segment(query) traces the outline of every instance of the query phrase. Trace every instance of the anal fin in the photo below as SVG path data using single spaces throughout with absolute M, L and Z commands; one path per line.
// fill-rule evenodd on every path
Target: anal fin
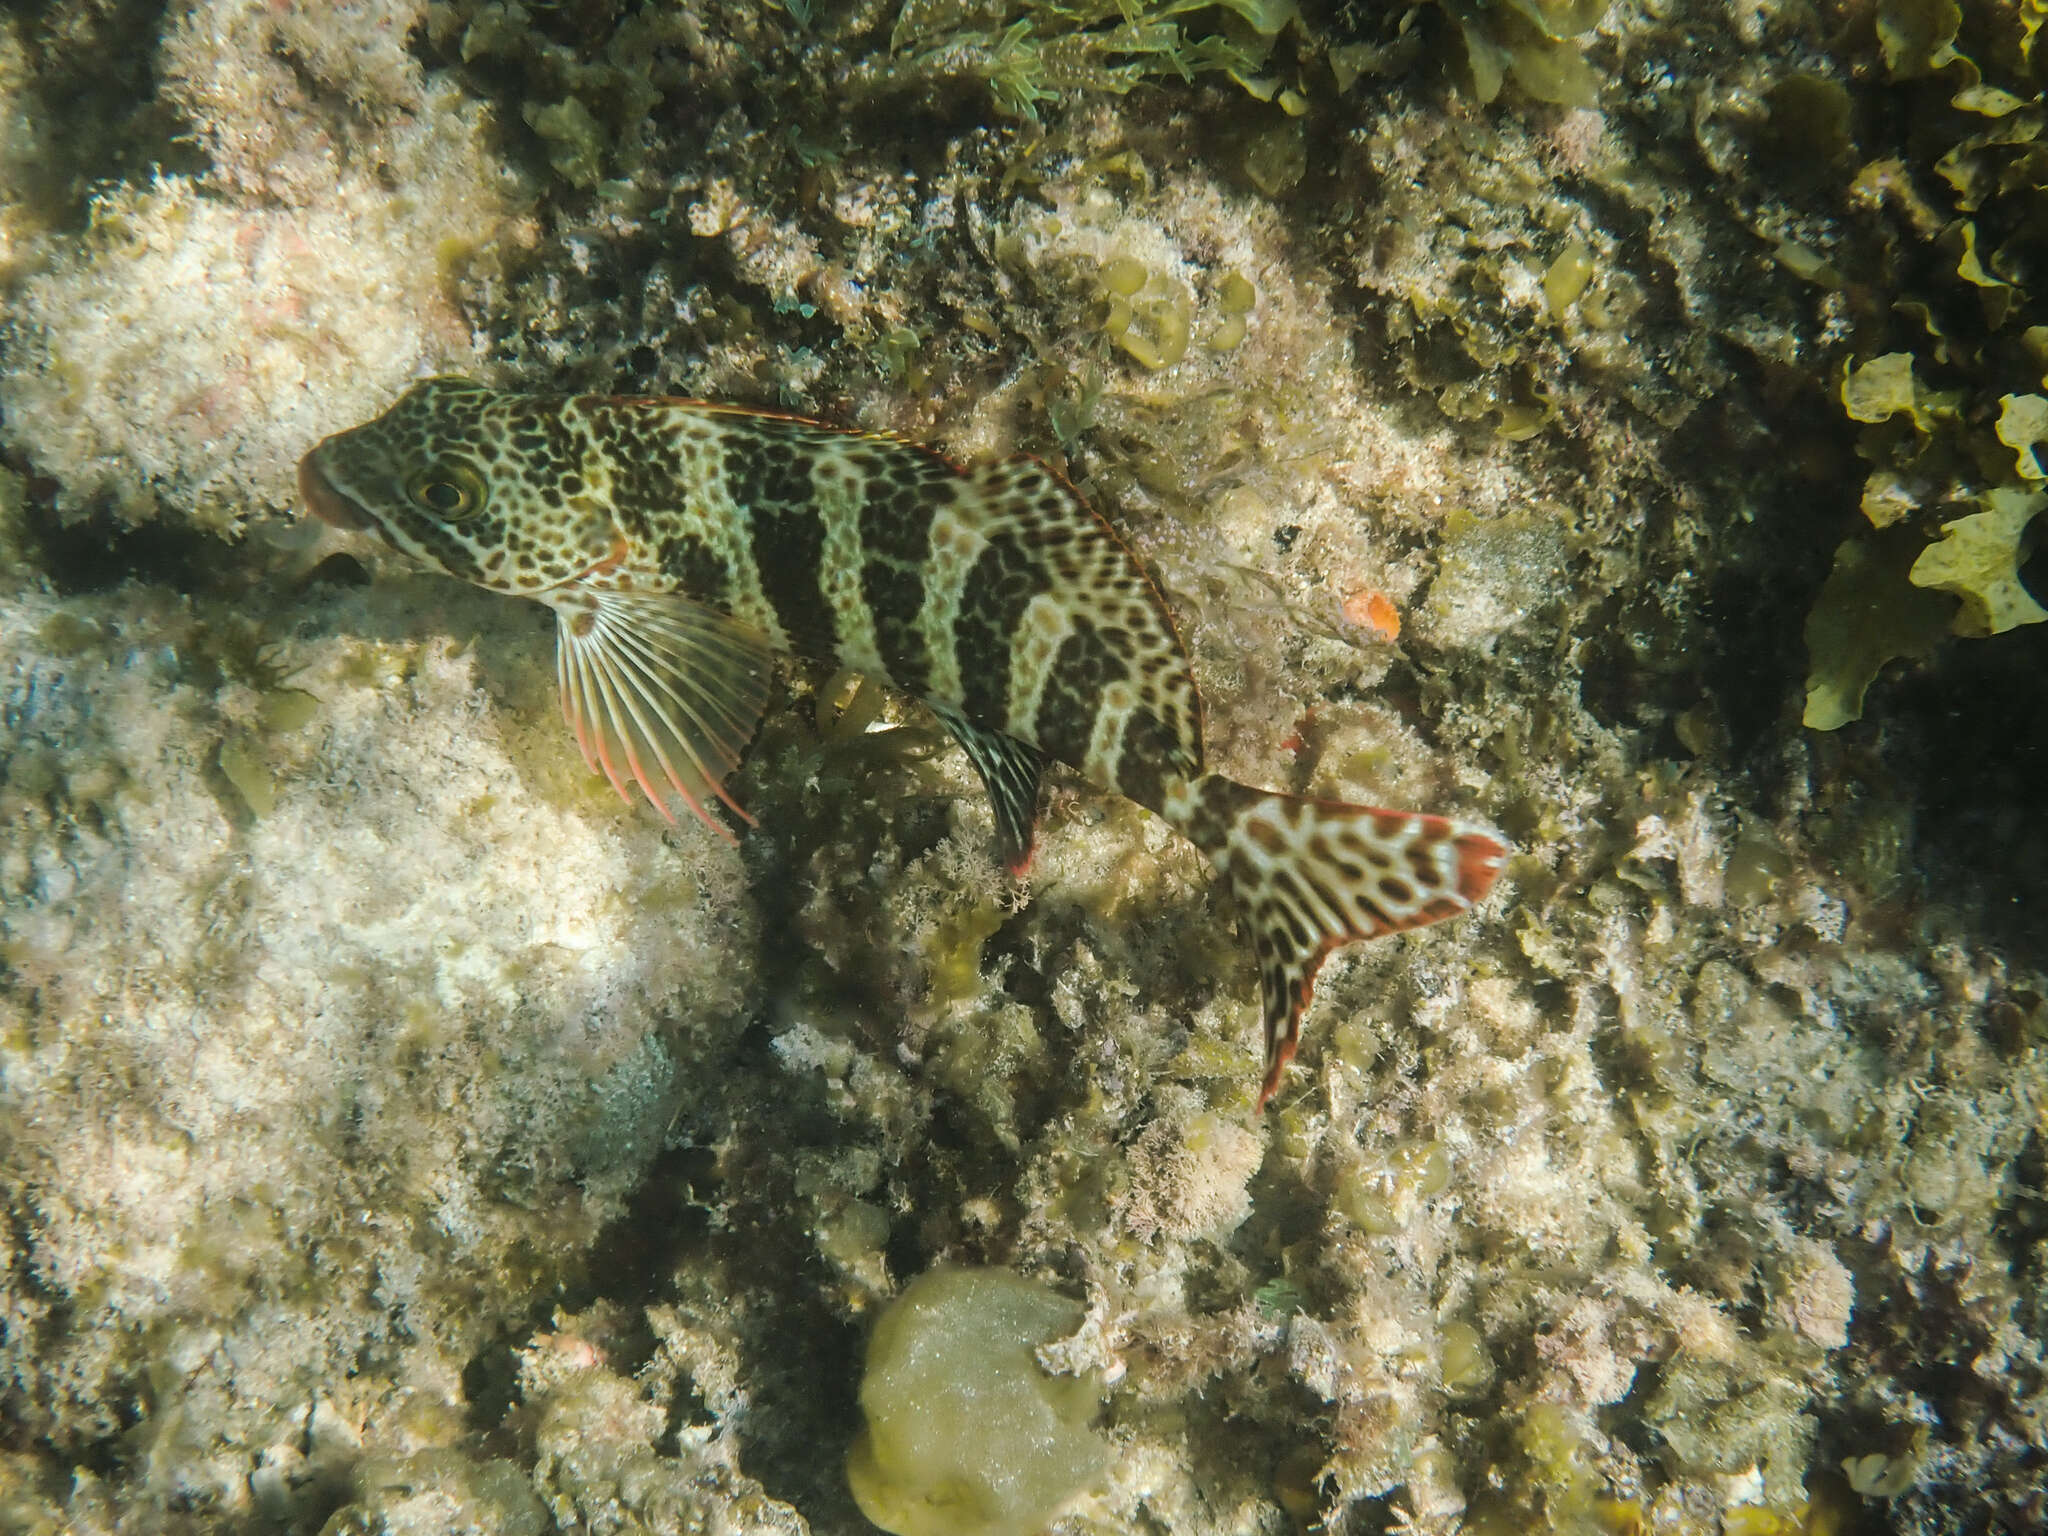
M 765 634 L 684 596 L 571 590 L 548 598 L 558 617 L 558 673 L 562 708 L 590 768 L 603 774 L 624 799 L 634 784 L 673 823 L 672 795 L 728 842 L 734 835 L 708 812 L 708 802 L 717 797 L 750 826 L 753 821 L 726 791 L 721 781 L 736 767 L 767 706 L 773 675 L 773 652 Z
M 1044 756 L 1037 747 L 1006 734 L 973 723 L 951 705 L 927 700 L 928 706 L 963 747 L 982 778 L 993 804 L 999 855 L 1012 874 L 1022 875 L 1030 865 Z

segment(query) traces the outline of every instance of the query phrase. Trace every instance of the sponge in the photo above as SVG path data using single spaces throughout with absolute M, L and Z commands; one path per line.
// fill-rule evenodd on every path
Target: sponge
M 1074 1332 L 1084 1316 L 1078 1304 L 1005 1270 L 940 1267 L 915 1280 L 879 1319 L 869 1343 L 859 1399 L 868 1425 L 847 1454 L 847 1474 L 855 1499 L 868 1520 L 897 1536 L 1032 1536 L 1103 1471 L 1109 1455 L 1105 1440 L 1088 1425 L 1102 1401 L 1099 1377 L 1052 1377 L 1037 1363 L 1035 1349 Z

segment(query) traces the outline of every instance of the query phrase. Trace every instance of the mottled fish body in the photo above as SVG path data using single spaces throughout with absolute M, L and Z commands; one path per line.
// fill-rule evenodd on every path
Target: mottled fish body
M 1199 701 L 1184 651 L 1162 598 L 1122 542 L 1056 473 L 1027 457 L 966 470 L 915 444 L 778 415 L 671 398 L 517 395 L 446 377 L 419 383 L 377 420 L 326 439 L 303 459 L 298 477 L 307 508 L 332 524 L 367 528 L 425 565 L 489 589 L 539 600 L 557 612 L 562 706 L 588 762 L 626 796 L 635 784 L 665 816 L 679 799 L 724 837 L 732 834 L 705 809 L 714 796 L 746 819 L 723 787 L 767 707 L 774 656 L 783 652 L 838 664 L 922 699 L 963 745 L 990 790 L 1003 857 L 1016 870 L 1028 864 L 1043 765 L 1055 761 L 1159 814 L 1212 859 L 1244 917 L 1260 968 L 1267 1051 L 1262 1107 L 1292 1055 L 1316 970 L 1331 948 L 1455 916 L 1485 896 L 1507 850 L 1490 830 L 1436 816 L 1313 800 L 1250 788 L 1205 771 Z

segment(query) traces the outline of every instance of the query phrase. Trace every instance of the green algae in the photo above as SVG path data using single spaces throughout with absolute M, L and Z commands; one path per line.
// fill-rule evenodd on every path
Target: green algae
M 0 583 L 12 585 L 30 580 L 32 568 L 29 557 L 31 548 L 26 527 L 26 482 L 22 477 L 0 466 Z
M 1552 318 L 1560 318 L 1584 294 L 1597 269 L 1590 248 L 1583 238 L 1574 236 L 1545 269 L 1543 283 L 1545 301 Z
M 1845 159 L 1852 151 L 1851 125 L 1855 99 L 1841 81 L 1824 75 L 1801 71 L 1789 73 L 1775 80 L 1764 96 L 1769 113 L 1769 141 L 1773 152 L 1800 168 L 1835 164 Z
M 1590 29 L 1599 12 L 1587 17 L 1584 7 L 1525 5 L 1482 6 L 1454 0 L 1446 6 L 1456 18 L 1464 48 L 1467 76 L 1474 94 L 1482 104 L 1494 101 L 1509 78 L 1534 100 L 1556 106 L 1590 108 L 1598 104 L 1602 77 L 1586 62 L 1576 36 Z
M 1845 371 L 1841 398 L 1848 418 L 1863 424 L 1857 451 L 1870 462 L 1861 507 L 1874 526 L 1906 529 L 1926 547 L 1905 572 L 1909 584 L 1951 592 L 1963 600 L 1953 632 L 1972 637 L 1994 636 L 2035 620 L 2040 607 L 2020 579 L 2027 495 L 2045 476 L 2035 448 L 2048 433 L 2048 412 L 2037 392 L 2042 364 L 2024 317 L 2035 275 L 2026 232 L 2043 218 L 2043 111 L 2035 51 L 2039 19 L 2013 26 L 1988 6 L 1948 0 L 1887 0 L 1875 12 L 1869 59 L 1888 85 L 1864 87 L 1856 100 L 1921 93 L 1946 99 L 1947 110 L 1928 117 L 1926 131 L 1884 147 L 1849 142 L 1864 164 L 1850 176 L 1840 146 L 1856 132 L 1841 89 L 1791 76 L 1776 89 L 1788 134 L 1796 121 L 1827 143 L 1872 245 L 1855 273 L 1888 301 L 1890 319 L 1865 329 L 1866 340 L 1881 335 L 1887 350 Z M 1900 640 L 1900 655 L 1919 646 L 1918 636 Z
M 1106 303 L 1102 331 L 1121 351 L 1148 371 L 1171 367 L 1185 358 L 1192 333 L 1194 306 L 1183 285 L 1169 276 L 1146 273 L 1140 265 L 1125 258 L 1105 269 Z
M 865 1427 L 847 1455 L 847 1474 L 864 1515 L 895 1536 L 1029 1536 L 1108 1466 L 1108 1446 L 1088 1425 L 1100 1405 L 1100 1384 L 1092 1378 L 1050 1376 L 1035 1352 L 1079 1328 L 1083 1309 L 1046 1288 L 1005 1271 L 940 1268 L 915 1280 L 879 1318 L 869 1341 L 860 1392 Z
M 2048 504 L 2048 492 L 2002 488 L 1986 493 L 1987 510 L 1942 524 L 1942 537 L 1919 554 L 1907 576 L 1915 586 L 1948 592 L 1962 599 L 1962 609 L 1953 623 L 1957 634 L 1984 636 L 2048 620 L 2048 615 L 2021 583 L 2018 573 L 2022 543 L 2031 522 Z
M 1483 106 L 1495 103 L 1510 82 L 1531 101 L 1569 108 L 1591 108 L 1598 104 L 1604 77 L 1585 57 L 1587 39 L 1606 8 L 1577 0 L 1512 0 L 1496 5 L 1467 0 L 1438 0 L 1451 38 L 1446 52 L 1464 89 Z M 1346 41 L 1328 46 L 1326 60 L 1341 93 L 1364 75 L 1399 75 L 1412 69 L 1425 52 L 1421 33 L 1411 12 L 1390 16 L 1390 23 L 1375 39 Z
M 1256 97 L 1271 98 L 1275 89 L 1262 78 L 1278 37 L 1295 17 L 1293 0 L 1146 0 L 1129 5 L 1097 0 L 914 0 L 900 9 L 891 34 L 891 71 L 937 78 L 967 72 L 979 78 L 1000 110 L 1035 123 L 1043 107 L 1067 95 L 1092 92 L 1121 95 L 1149 82 L 1222 74 Z
M 569 97 L 552 104 L 529 103 L 521 112 L 526 123 L 548 143 L 548 162 L 556 172 L 578 188 L 594 187 L 604 178 L 608 165 L 609 137 L 581 99 Z
M 2023 480 L 2037 482 L 2048 480 L 2048 464 L 2044 464 L 2040 454 L 2040 446 L 2048 440 L 2048 399 L 2036 394 L 2018 395 L 2008 394 L 2000 399 L 2000 415 L 1995 429 L 1999 440 L 2015 452 L 2015 470 Z
M 933 929 L 929 1001 L 934 1010 L 944 1011 L 979 992 L 981 955 L 984 944 L 1002 926 L 1004 911 L 991 902 L 966 908 L 941 920 Z
M 259 817 L 271 814 L 276 809 L 277 795 L 274 779 L 258 748 L 246 736 L 235 736 L 223 741 L 218 750 L 217 759 L 221 772 L 239 795 L 252 815 Z
M 1910 353 L 1888 353 L 1845 371 L 1841 392 L 1843 408 L 1851 420 L 1868 423 L 1885 422 L 1902 413 L 1909 417 L 1917 430 L 1928 433 L 1941 417 L 1934 402 L 1923 403 L 1914 376 Z
M 320 704 L 316 696 L 302 689 L 281 688 L 265 693 L 259 706 L 258 720 L 265 731 L 289 732 L 302 729 L 318 715 Z

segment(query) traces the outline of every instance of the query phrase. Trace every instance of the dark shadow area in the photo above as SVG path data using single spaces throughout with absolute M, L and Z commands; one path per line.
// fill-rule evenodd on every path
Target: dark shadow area
M 686 1252 L 702 1244 L 711 1228 L 709 1201 L 716 1197 L 718 1182 L 714 1155 L 706 1149 L 682 1145 L 659 1153 L 620 1215 L 600 1231 L 588 1254 L 585 1278 L 570 1288 L 561 1305 L 571 1311 L 581 1310 L 600 1298 L 635 1309 L 665 1299 L 670 1289 L 674 1270 Z
M 1949 641 L 1926 668 L 1870 691 L 1864 726 L 1873 729 L 1874 793 L 1897 797 L 1911 812 L 1910 866 L 1927 898 L 1968 914 L 1983 924 L 1983 938 L 2005 946 L 2014 964 L 2048 964 L 2048 694 L 2048 623 L 1985 638 Z M 2048 591 L 2036 577 L 2035 591 Z
M 249 547 L 200 529 L 184 515 L 163 515 L 138 524 L 123 517 L 109 500 L 99 500 L 80 513 L 65 514 L 56 506 L 60 484 L 16 452 L 0 453 L 0 466 L 23 477 L 24 484 L 19 527 L 24 565 L 43 578 L 59 597 L 75 597 L 108 591 L 133 581 L 196 597 L 239 595 L 268 575 L 264 561 L 249 559 Z M 355 578 L 332 558 L 305 579 L 350 584 L 368 577 L 355 560 Z
M 764 1345 L 747 1351 L 743 1369 L 751 1403 L 744 1434 L 743 1466 L 771 1495 L 794 1505 L 816 1531 L 859 1531 L 867 1528 L 846 1485 L 842 1457 L 862 1423 L 857 1397 L 865 1350 L 865 1332 L 838 1318 L 816 1301 L 807 1299 L 776 1313 L 770 1326 L 750 1334 Z
M 2027 1421 L 2026 1405 L 2042 1390 L 2041 1364 L 2000 1346 L 2007 1320 L 1995 1288 L 1978 1283 L 1968 1264 L 1944 1266 L 1930 1256 L 1908 1270 L 1885 1239 L 1872 1244 L 1838 1239 L 1836 1246 L 1856 1276 L 1856 1299 L 1839 1407 L 1822 1414 L 1814 1466 L 1833 1470 L 1847 1457 L 1910 1457 L 1919 1469 L 1913 1486 L 1896 1499 L 1864 1501 L 1871 1531 L 1909 1531 L 1954 1536 L 2041 1530 L 2048 1519 L 2048 1449 L 1995 1428 Z M 1922 1425 L 1900 1420 L 1894 1404 L 1915 1399 L 1930 1411 Z M 2003 1362 L 1995 1372 L 1980 1367 L 1987 1358 Z M 1958 1461 L 1943 1471 L 1943 1462 L 1958 1452 Z
M 1689 487 L 1691 509 L 1645 507 L 1642 538 L 1647 579 L 1619 592 L 1586 624 L 1585 703 L 1607 725 L 1652 730 L 1651 755 L 1679 760 L 1704 752 L 1759 773 L 1768 796 L 1785 728 L 1797 729 L 1808 665 L 1803 626 L 1841 538 L 1854 529 L 1853 425 L 1817 392 L 1749 363 L 1730 387 L 1698 408 L 1671 436 L 1668 458 L 1675 483 Z
M 59 596 L 71 597 L 109 590 L 131 581 L 145 582 L 194 596 L 222 589 L 221 572 L 233 565 L 233 546 L 182 523 L 161 519 L 137 525 L 125 524 L 107 510 L 70 523 L 61 521 L 46 501 L 30 497 L 28 522 L 33 560 Z
M 468 1428 L 494 1444 L 510 1409 L 519 1401 L 517 1351 L 528 1342 L 535 1330 L 545 1326 L 552 1305 L 537 1301 L 521 1319 L 500 1326 L 466 1363 L 461 1376 Z
M 211 164 L 178 113 L 158 100 L 153 61 L 167 6 L 160 0 L 113 0 L 89 6 L 63 4 L 58 0 L 12 0 L 0 9 L 19 20 L 37 154 L 16 157 L 15 168 L 25 177 L 24 202 L 35 216 L 57 231 L 85 228 L 94 189 L 111 182 L 146 183 L 155 175 L 202 175 Z

